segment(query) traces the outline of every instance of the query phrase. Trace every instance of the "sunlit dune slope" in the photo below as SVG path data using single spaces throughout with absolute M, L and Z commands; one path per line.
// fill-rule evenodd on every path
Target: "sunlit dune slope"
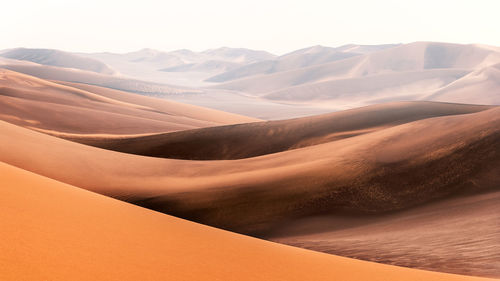
M 200 225 L 154 212 L 95 194 L 0 163 L 0 194 L 2 238 L 0 242 L 0 279 L 6 280 L 228 280 L 330 280 L 338 278 L 345 280 L 486 280 L 478 278 L 415 270 L 348 259 L 276 244 Z
M 45 130 L 70 133 L 135 134 L 181 130 L 211 126 L 255 121 L 255 119 L 219 111 L 121 92 L 110 97 L 101 94 L 75 88 L 7 70 L 0 69 L 0 120 L 27 127 Z
M 239 159 L 279 152 L 333 141 L 367 133 L 416 120 L 440 116 L 472 113 L 492 108 L 491 106 L 483 106 L 425 102 L 400 102 L 371 106 L 316 116 L 288 120 L 251 123 L 207 128 L 163 134 L 159 134 L 136 137 L 121 137 L 117 138 L 89 136 L 67 135 L 61 137 L 82 143 L 112 150 L 147 156 L 169 158 L 201 160 Z
M 51 178 L 167 213 L 227 229 L 248 233 L 263 231 L 283 221 L 314 214 L 365 213 L 378 213 L 406 208 L 461 192 L 473 192 L 500 187 L 500 156 L 497 149 L 500 139 L 500 107 L 481 112 L 425 119 L 350 138 L 294 150 L 241 160 L 209 161 L 190 161 L 144 157 L 99 149 L 63 140 L 5 123 L 0 123 L 0 160 Z

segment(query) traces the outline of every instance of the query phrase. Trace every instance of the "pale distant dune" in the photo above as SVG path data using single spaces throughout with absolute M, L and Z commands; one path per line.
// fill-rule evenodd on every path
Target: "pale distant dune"
M 196 93 L 201 91 L 195 89 L 141 80 L 126 76 L 120 75 L 110 75 L 77 69 L 66 68 L 54 66 L 43 65 L 21 61 L 5 60 L 0 57 L 0 67 L 44 79 L 77 82 L 101 86 L 110 88 L 139 93 L 146 95 L 161 95 L 168 94 L 191 93 Z
M 117 69 L 120 73 L 141 79 L 163 83 L 192 87 L 203 86 L 207 84 L 204 80 L 214 75 L 246 65 L 276 57 L 268 52 L 241 48 L 235 48 L 221 47 L 223 48 L 212 49 L 200 52 L 196 52 L 184 49 L 167 52 L 150 49 L 144 49 L 137 51 L 123 54 L 109 53 L 95 53 L 87 54 L 83 53 L 79 55 L 99 60 Z
M 428 100 L 443 101 L 452 100 L 463 103 L 500 104 L 500 64 L 495 64 L 497 65 L 490 66 L 474 71 L 441 89 L 423 98 Z
M 97 60 L 62 51 L 50 49 L 38 49 L 16 48 L 0 53 L 0 56 L 12 59 L 29 61 L 45 65 L 57 66 L 91 71 L 106 74 L 113 74 L 116 72 L 105 64 Z
M 225 82 L 246 77 L 262 74 L 267 74 L 297 69 L 309 66 L 321 64 L 339 60 L 359 55 L 360 54 L 349 52 L 341 52 L 334 48 L 319 46 L 315 46 L 299 50 L 298 50 L 271 60 L 260 61 L 233 69 L 209 78 L 207 81 L 212 82 Z
M 312 103 L 322 103 L 329 102 L 333 104 L 340 104 L 344 105 L 348 104 L 355 105 L 374 104 L 387 101 L 410 100 L 424 100 L 427 95 L 467 75 L 469 71 L 461 69 L 432 69 L 404 72 L 386 73 L 367 76 L 331 80 L 306 84 L 272 92 L 264 95 L 263 97 L 270 100 Z M 480 100 L 475 100 L 476 104 Z
M 328 63 L 291 70 L 268 74 L 269 75 L 262 74 L 218 84 L 211 86 L 215 88 L 233 90 L 239 91 L 251 94 L 260 95 L 282 89 L 307 83 L 316 82 L 330 78 L 343 77 L 350 77 L 351 69 L 362 61 L 364 56 L 353 57 Z
M 0 194 L 2 237 L 0 241 L 0 279 L 5 280 L 183 280 L 329 280 L 336 277 L 345 280 L 487 280 L 479 278 L 410 269 L 354 260 L 285 246 L 216 229 L 171 217 L 92 193 L 4 164 L 0 162 Z
M 250 64 L 231 70 L 225 72 L 207 79 L 210 82 L 225 82 L 251 76 L 275 73 L 283 71 L 289 71 L 315 65 L 323 64 L 377 51 L 379 51 L 397 46 L 392 44 L 382 45 L 356 45 L 346 45 L 335 48 L 320 46 L 314 46 L 294 51 L 270 60 L 261 61 Z
M 487 71 L 492 72 L 497 70 L 489 67 L 500 63 L 500 52 L 497 48 L 480 45 L 466 45 L 430 42 L 415 42 L 336 61 L 297 69 L 291 69 L 269 74 L 265 73 L 214 85 L 214 88 L 228 89 L 247 93 L 278 101 L 296 102 L 309 104 L 329 102 L 339 105 L 346 105 L 355 106 L 378 103 L 382 101 L 415 100 L 436 100 L 450 102 L 457 102 L 498 104 L 500 101 L 496 92 L 490 94 L 497 89 L 490 86 L 477 87 L 478 92 L 471 88 L 462 90 L 456 94 L 443 94 L 448 86 L 452 87 L 454 82 L 459 82 L 461 78 L 465 79 L 469 74 L 474 76 L 479 72 Z M 482 77 L 485 84 L 492 83 L 497 83 L 497 75 L 490 73 L 488 77 Z

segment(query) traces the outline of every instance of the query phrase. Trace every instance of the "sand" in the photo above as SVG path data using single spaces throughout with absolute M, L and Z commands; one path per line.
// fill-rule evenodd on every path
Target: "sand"
M 0 280 L 39 280 L 317 280 L 481 280 L 477 278 L 409 269 L 361 261 L 285 246 L 171 217 L 173 215 L 220 228 L 325 252 L 396 265 L 454 273 L 498 277 L 498 224 L 496 213 L 500 180 L 500 156 L 497 149 L 500 138 L 500 107 L 420 102 L 397 102 L 299 119 L 264 122 L 255 119 L 84 84 L 46 80 L 0 69 L 0 229 Z M 367 103 L 380 102 L 397 90 L 399 99 L 418 91 L 420 96 L 441 100 L 461 98 L 462 102 L 494 104 L 498 74 L 498 51 L 484 46 L 447 44 L 423 42 L 399 46 L 338 61 L 229 82 L 251 93 L 299 103 L 303 95 L 321 100 L 354 81 L 358 85 L 348 91 L 350 98 L 360 97 Z M 46 78 L 84 82 L 149 93 L 200 94 L 198 90 L 174 87 L 80 70 L 8 61 L 8 66 Z M 217 62 L 194 67 L 219 67 Z M 369 80 L 372 88 L 358 87 Z M 352 46 L 347 51 L 363 48 Z M 226 53 L 232 50 L 213 50 Z
M 291 68 L 277 72 L 264 72 L 214 85 L 214 88 L 238 91 L 275 101 L 313 105 L 322 105 L 354 107 L 384 102 L 408 100 L 429 100 L 450 102 L 484 104 L 500 104 L 497 92 L 498 79 L 498 69 L 492 68 L 500 62 L 500 52 L 496 48 L 480 45 L 466 45 L 432 42 L 415 42 L 336 61 L 298 68 Z
M 275 153 L 325 143 L 369 133 L 410 122 L 433 117 L 473 113 L 492 108 L 491 106 L 485 106 L 424 102 L 398 102 L 371 106 L 310 117 L 266 122 L 256 122 L 243 124 L 213 127 L 202 129 L 187 130 L 171 133 L 151 134 L 144 136 L 118 137 L 79 135 L 57 135 L 66 139 L 106 149 L 140 155 L 156 157 L 195 160 L 208 160 L 241 159 Z M 265 139 L 265 145 L 261 144 Z
M 500 159 L 496 149 L 499 137 L 500 107 L 476 113 L 425 119 L 341 140 L 278 153 L 238 160 L 208 161 L 193 161 L 153 158 L 108 151 L 63 140 L 1 122 L 0 151 L 1 161 L 80 187 L 167 213 L 215 226 L 246 233 L 256 233 L 288 219 L 322 213 L 377 213 L 407 208 L 464 191 L 475 192 L 496 188 L 500 182 L 498 167 Z
M 346 280 L 480 280 L 484 279 L 409 269 L 348 259 L 276 244 L 188 222 L 85 191 L 5 164 L 0 162 L 0 190 L 2 237 L 0 241 L 0 279 L 7 280 L 208 280 L 329 280 L 340 278 Z
M 313 250 L 360 259 L 408 267 L 460 274 L 500 278 L 500 245 L 499 241 L 500 233 L 498 214 L 500 210 L 500 192 L 496 191 L 482 194 L 462 196 L 432 203 L 406 211 L 374 216 L 336 216 L 314 217 L 289 222 L 277 227 L 274 232 L 264 236 L 266 239 Z
M 173 131 L 220 125 L 255 121 L 256 119 L 228 113 L 146 97 L 106 89 L 114 94 L 105 95 L 75 88 L 7 70 L 0 69 L 0 119 L 25 127 L 71 133 L 94 134 L 98 133 L 111 134 L 136 134 Z

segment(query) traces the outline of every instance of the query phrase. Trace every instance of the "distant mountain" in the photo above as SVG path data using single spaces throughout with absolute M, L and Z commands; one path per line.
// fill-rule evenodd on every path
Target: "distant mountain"
M 37 49 L 17 48 L 15 49 L 11 49 L 0 53 L 0 56 L 7 58 L 34 62 L 39 64 L 46 65 L 85 70 L 105 74 L 114 74 L 115 71 L 105 64 L 97 60 L 58 50 L 50 49 Z

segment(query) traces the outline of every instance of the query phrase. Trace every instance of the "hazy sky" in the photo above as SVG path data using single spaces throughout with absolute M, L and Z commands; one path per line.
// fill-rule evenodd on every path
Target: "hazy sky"
M 441 41 L 461 43 L 480 43 L 500 46 L 500 0 L 421 0 L 417 1 L 391 0 L 347 0 L 339 1 L 329 0 L 283 1 L 259 0 L 153 1 L 149 0 L 133 1 L 124 0 L 120 1 L 92 0 L 81 1 L 61 0 L 9 0 L 2 2 L 0 21 L 0 49 L 15 47 L 30 47 L 53 48 L 71 51 L 93 52 L 100 51 L 125 52 L 147 47 L 164 50 L 184 48 L 198 51 L 221 46 L 261 49 L 280 54 L 300 48 L 315 45 L 337 46 L 348 43 L 369 44 L 392 43 L 404 43 L 416 41 Z

